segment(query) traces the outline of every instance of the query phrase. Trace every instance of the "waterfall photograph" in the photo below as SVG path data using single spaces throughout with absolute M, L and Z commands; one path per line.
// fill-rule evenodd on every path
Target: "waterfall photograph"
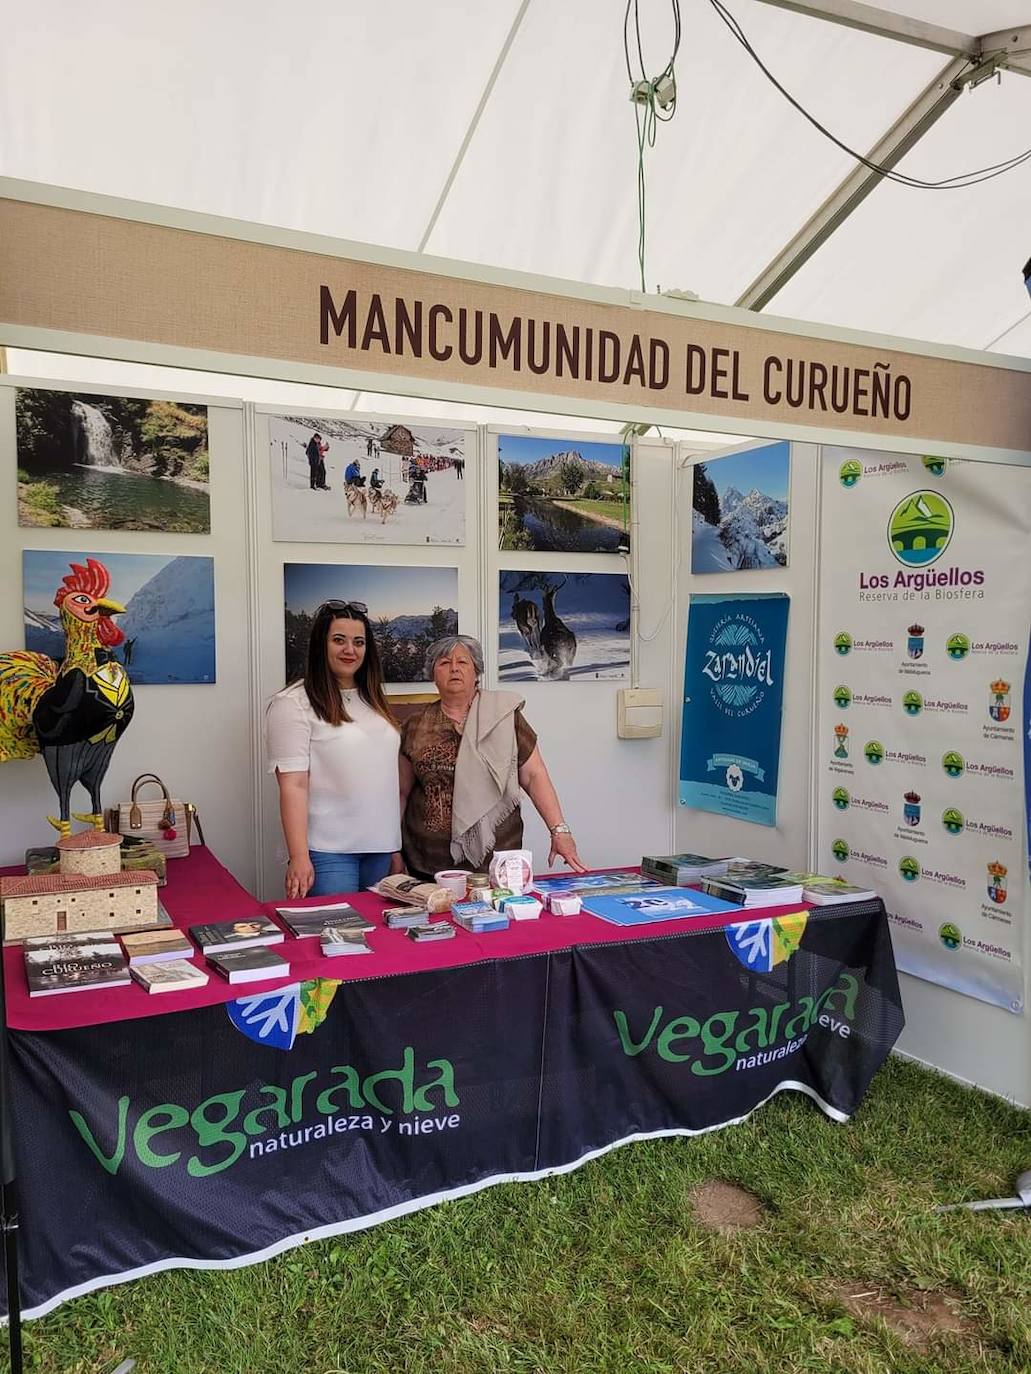
M 21 527 L 108 530 L 118 529 L 192 533 L 210 533 L 208 423 L 207 406 L 172 401 L 74 393 L 46 388 L 18 388 L 16 395 L 18 490 L 18 522 Z

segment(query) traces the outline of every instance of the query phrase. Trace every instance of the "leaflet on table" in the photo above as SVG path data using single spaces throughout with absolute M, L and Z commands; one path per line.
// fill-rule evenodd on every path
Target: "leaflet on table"
M 699 917 L 739 911 L 734 904 L 720 900 L 702 892 L 675 887 L 656 888 L 634 894 L 614 895 L 588 893 L 584 895 L 584 910 L 608 922 L 622 926 L 635 926 L 676 919 Z
M 632 870 L 618 870 L 603 873 L 587 874 L 574 874 L 534 879 L 532 891 L 542 897 L 559 893 L 572 893 L 601 895 L 608 893 L 627 893 L 641 891 L 661 886 L 655 880 Z

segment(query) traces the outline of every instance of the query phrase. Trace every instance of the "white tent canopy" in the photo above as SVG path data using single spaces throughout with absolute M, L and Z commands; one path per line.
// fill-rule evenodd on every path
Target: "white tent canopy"
M 623 0 L 180 0 L 174 11 L 151 2 L 39 0 L 8 24 L 0 59 L 0 174 L 612 287 L 637 287 L 636 135 L 623 53 Z M 648 157 L 648 289 L 689 289 L 708 301 L 734 304 L 856 165 L 793 110 L 732 37 L 707 0 L 683 0 L 677 113 Z M 881 182 L 767 305 L 768 313 L 1031 356 L 1031 312 L 1019 269 L 1030 253 L 1031 163 L 968 190 L 918 190 Z M 959 38 L 1031 25 L 1031 0 L 880 0 L 876 10 L 849 0 L 727 0 L 766 66 L 824 125 L 865 153 L 876 144 L 950 60 L 948 36 L 933 49 L 870 29 L 905 28 L 925 42 L 949 29 Z M 1031 142 L 1031 56 L 1012 58 L 1013 70 L 965 91 L 898 165 L 904 172 L 931 179 L 985 167 L 1022 151 Z M 668 0 L 640 0 L 645 63 L 665 64 L 673 35 Z M 56 363 L 14 352 L 9 370 L 54 373 Z M 864 29 L 816 17 L 816 9 L 863 23 Z M 276 400 L 277 387 L 262 382 L 260 396 Z

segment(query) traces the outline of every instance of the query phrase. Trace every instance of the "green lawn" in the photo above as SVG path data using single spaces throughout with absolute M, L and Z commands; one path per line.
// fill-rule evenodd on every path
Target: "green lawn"
M 569 1175 L 534 1184 L 508 1184 L 350 1237 L 309 1245 L 269 1263 L 233 1272 L 173 1272 L 76 1300 L 27 1328 L 28 1368 L 64 1374 L 109 1373 L 125 1355 L 136 1356 L 138 1374 L 405 1374 L 516 1371 L 520 1374 L 660 1374 L 947 1374 L 1031 1369 L 1031 1216 L 1005 1213 L 932 1215 L 934 1203 L 1011 1193 L 1017 1172 L 1031 1165 L 1028 1115 L 901 1061 L 891 1061 L 876 1079 L 861 1110 L 849 1125 L 834 1125 L 800 1094 L 783 1093 L 744 1125 L 692 1139 L 674 1138 L 627 1145 Z M 951 1297 L 964 1330 L 909 1343 L 877 1318 L 845 1310 L 847 1294 L 919 1308 L 929 1297 Z M 715 1178 L 750 1189 L 765 1206 L 759 1226 L 729 1234 L 706 1229 L 692 1215 L 692 1190 Z
M 561 503 L 571 506 L 577 510 L 586 513 L 594 513 L 621 525 L 623 521 L 623 505 L 619 502 L 562 497 L 558 498 Z

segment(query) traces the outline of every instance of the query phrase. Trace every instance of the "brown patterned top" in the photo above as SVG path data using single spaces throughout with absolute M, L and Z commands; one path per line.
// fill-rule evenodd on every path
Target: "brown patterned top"
M 430 880 L 437 871 L 456 867 L 470 869 L 470 864 L 456 863 L 451 854 L 452 802 L 455 766 L 462 734 L 441 709 L 439 702 L 434 702 L 409 718 L 404 724 L 400 749 L 411 765 L 415 778 L 402 820 L 402 846 L 406 872 Z M 504 820 L 496 832 L 496 849 L 517 849 L 522 847 L 523 829 L 519 807 Z M 520 768 L 528 761 L 537 743 L 536 734 L 518 709 L 515 713 L 517 763 Z M 483 868 L 489 861 L 489 854 L 483 862 Z

